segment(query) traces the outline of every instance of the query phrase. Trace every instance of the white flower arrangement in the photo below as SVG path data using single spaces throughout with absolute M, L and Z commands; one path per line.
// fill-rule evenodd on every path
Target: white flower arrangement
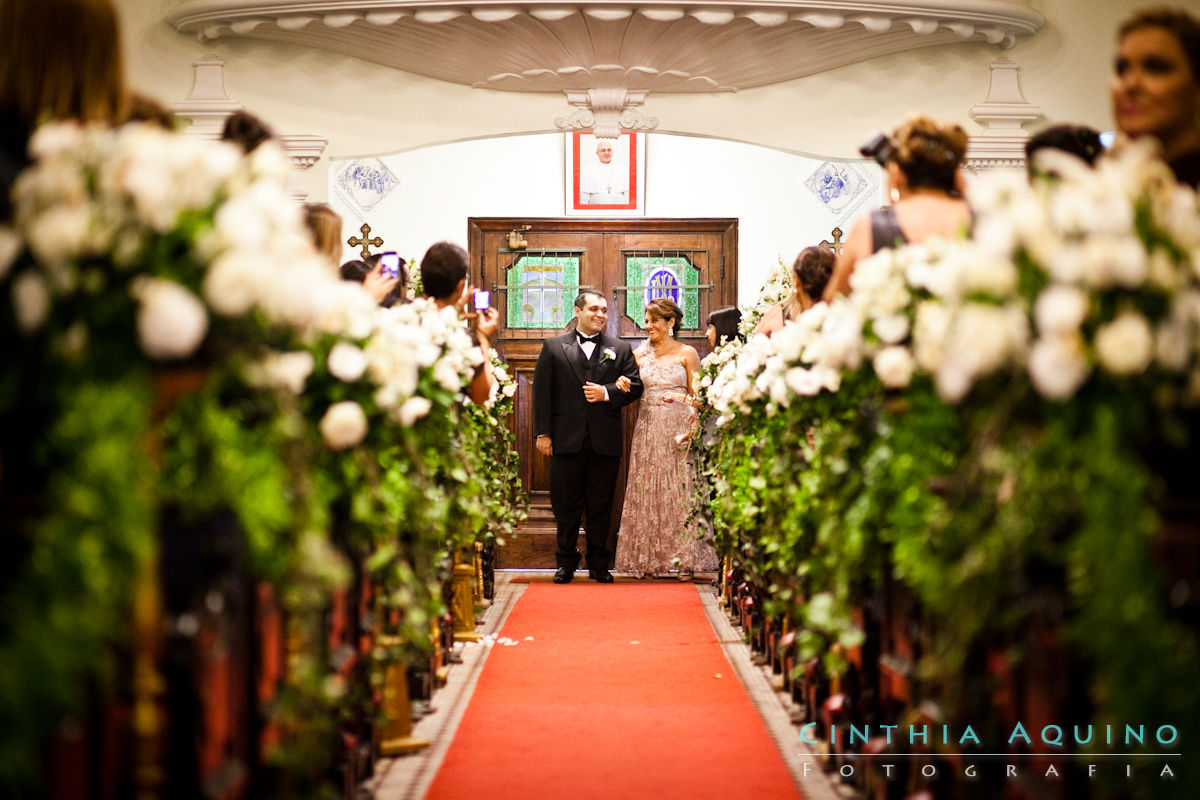
M 433 301 L 425 298 L 377 312 L 375 329 L 363 348 L 367 363 L 367 374 L 376 387 L 374 398 L 379 407 L 388 411 L 394 420 L 408 426 L 428 413 L 432 405 L 408 402 L 419 394 L 423 374 L 428 376 L 427 387 L 457 395 L 473 375 L 475 367 L 482 362 L 482 354 L 462 324 L 454 307 L 439 309 Z
M 89 308 L 102 295 L 124 294 L 135 316 L 136 346 L 154 362 L 193 358 L 215 326 L 227 320 L 252 320 L 290 334 L 295 344 L 288 352 L 271 351 L 261 340 L 241 372 L 249 385 L 300 395 L 308 391 L 318 355 L 333 378 L 364 393 L 355 401 L 315 403 L 326 410 L 318 426 L 330 448 L 347 449 L 364 440 L 369 427 L 368 400 L 394 423 L 409 426 L 430 413 L 439 393 L 456 403 L 482 356 L 453 309 L 440 310 L 427 299 L 389 309 L 380 309 L 358 283 L 342 281 L 314 251 L 297 204 L 287 197 L 284 184 L 290 168 L 282 150 L 269 143 L 245 158 L 238 148 L 135 123 L 116 129 L 57 122 L 38 129 L 30 143 L 34 164 L 21 174 L 14 187 L 14 228 L 0 228 L 0 280 L 8 283 L 17 328 L 27 336 L 47 329 L 57 336 L 56 351 L 80 356 L 96 338 L 84 318 L 63 319 L 63 325 L 47 326 L 57 309 Z M 330 351 L 316 351 L 322 336 L 338 339 Z
M 501 398 L 512 399 L 515 395 L 517 387 L 515 380 L 504 363 L 500 361 L 498 354 L 494 348 L 490 348 L 488 361 L 492 376 L 491 386 L 488 399 L 484 403 L 486 408 L 494 408 Z
M 851 278 L 851 294 L 814 307 L 770 338 L 756 337 L 735 351 L 705 360 L 707 397 L 724 423 L 762 401 L 768 415 L 802 397 L 839 389 L 841 376 L 867 362 L 884 387 L 902 390 L 920 373 L 929 376 L 944 401 L 958 403 L 988 376 L 1025 373 L 1038 393 L 1055 403 L 1070 399 L 1092 377 L 1103 373 L 1110 380 L 1175 380 L 1184 390 L 1173 394 L 1180 402 L 1200 402 L 1200 227 L 1198 194 L 1176 183 L 1164 166 L 1139 147 L 1129 147 L 1117 156 L 1102 159 L 1094 170 L 1067 156 L 1051 154 L 1047 164 L 1059 177 L 1030 186 L 1021 175 L 999 173 L 982 177 L 974 186 L 971 200 L 979 213 L 972 240 L 931 242 L 883 251 L 860 262 Z
M 739 334 L 746 338 L 752 334 L 764 314 L 773 306 L 781 302 L 790 296 L 793 290 L 791 269 L 780 258 L 760 289 L 756 298 L 745 308 L 738 326 Z
M 314 252 L 297 207 L 285 194 L 286 158 L 277 146 L 268 145 L 247 159 L 231 144 L 200 140 L 148 125 L 132 124 L 116 129 L 56 122 L 39 128 L 29 143 L 35 162 L 19 176 L 13 188 L 15 230 L 0 233 L 0 267 L 19 270 L 13 281 L 15 310 L 26 333 L 39 331 L 57 304 L 77 300 L 86 303 L 108 291 L 126 291 L 139 301 L 138 338 L 146 355 L 159 361 L 190 358 L 205 340 L 210 316 L 242 317 L 258 311 L 268 323 L 302 328 L 312 324 L 328 302 L 339 279 Z M 27 249 L 30 259 L 14 255 L 14 238 Z

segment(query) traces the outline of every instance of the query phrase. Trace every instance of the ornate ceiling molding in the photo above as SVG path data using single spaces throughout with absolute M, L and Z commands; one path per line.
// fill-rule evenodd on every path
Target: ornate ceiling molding
M 184 0 L 166 18 L 171 25 L 204 41 L 225 37 L 252 37 L 339 52 L 428 77 L 476 87 L 525 92 L 582 92 L 607 88 L 647 92 L 728 92 L 780 82 L 899 51 L 962 41 L 985 41 L 1004 49 L 1041 27 L 1043 17 L 1022 0 L 703 0 L 681 3 L 670 0 L 619 0 L 511 2 L 507 0 L 414 0 L 406 3 L 377 0 Z
M 194 61 L 194 84 L 186 100 L 171 104 L 176 117 L 187 120 L 191 123 L 183 130 L 186 135 L 215 140 L 221 137 L 226 119 L 233 113 L 243 108 L 243 104 L 229 98 L 224 85 L 224 60 L 211 54 Z M 313 166 L 322 156 L 328 143 L 327 138 L 313 134 L 283 134 L 278 137 L 292 166 L 287 189 L 290 197 L 299 202 L 307 198 L 308 192 L 301 173 Z

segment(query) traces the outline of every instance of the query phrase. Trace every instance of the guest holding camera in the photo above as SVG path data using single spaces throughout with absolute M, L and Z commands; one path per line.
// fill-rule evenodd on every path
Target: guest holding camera
M 495 335 L 498 328 L 498 312 L 491 307 L 487 292 L 470 290 L 468 284 L 469 256 L 463 248 L 448 242 L 440 242 L 431 246 L 424 255 L 420 264 L 422 284 L 426 296 L 432 299 L 439 308 L 453 306 L 463 312 L 466 319 L 474 324 L 472 330 L 485 360 L 468 387 L 468 397 L 477 404 L 483 404 L 490 395 L 493 380 L 490 367 L 490 341 Z
M 892 204 L 871 212 L 856 221 L 837 260 L 823 299 L 830 300 L 837 294 L 848 292 L 850 278 L 858 261 L 882 249 L 908 243 L 918 243 L 933 238 L 951 238 L 962 235 L 971 225 L 970 209 L 962 196 L 959 170 L 964 161 L 968 140 L 966 132 L 957 124 L 945 124 L 924 116 L 918 116 L 898 127 L 890 137 L 881 135 L 862 149 L 863 154 L 873 157 L 886 169 Z
M 343 263 L 338 270 L 342 280 L 354 281 L 362 284 L 369 295 L 381 306 L 387 308 L 407 300 L 407 277 L 406 262 L 394 252 L 372 254 L 365 261 L 356 259 Z

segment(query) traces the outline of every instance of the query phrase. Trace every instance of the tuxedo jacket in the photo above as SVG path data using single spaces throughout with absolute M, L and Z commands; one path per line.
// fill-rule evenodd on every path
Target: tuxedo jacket
M 586 436 L 590 438 L 592 450 L 601 455 L 620 456 L 623 446 L 621 409 L 641 396 L 643 389 L 638 367 L 629 344 L 601 333 L 590 359 L 586 358 L 573 329 L 567 334 L 545 340 L 535 368 L 533 389 L 535 434 L 551 436 L 554 454 L 579 453 Z M 609 400 L 590 404 L 584 397 L 583 385 L 589 381 L 605 386 Z M 622 375 L 627 376 L 633 384 L 628 392 L 618 390 L 614 382 Z

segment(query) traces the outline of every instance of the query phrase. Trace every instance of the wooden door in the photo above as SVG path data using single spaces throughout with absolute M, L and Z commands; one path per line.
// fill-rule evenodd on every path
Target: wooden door
M 712 309 L 736 303 L 737 222 L 731 219 L 641 220 L 471 218 L 468 225 L 473 280 L 493 292 L 493 304 L 501 314 L 497 345 L 517 380 L 513 425 L 520 462 L 520 479 L 530 498 L 529 521 L 497 554 L 498 568 L 553 568 L 556 547 L 555 528 L 548 492 L 550 460 L 535 450 L 532 410 L 533 371 L 544 339 L 560 334 L 574 320 L 574 299 L 581 289 L 597 290 L 609 300 L 608 335 L 628 340 L 634 348 L 644 337 L 641 318 L 647 298 L 666 294 L 680 300 L 686 316 L 678 338 L 698 348 L 702 358 L 708 351 L 705 320 Z M 636 404 L 626 409 L 625 450 L 615 496 L 609 546 L 614 552 L 625 488 L 626 461 L 636 413 Z M 508 246 L 508 232 L 530 226 L 519 234 L 527 245 L 515 249 Z M 579 549 L 585 551 L 581 533 Z

